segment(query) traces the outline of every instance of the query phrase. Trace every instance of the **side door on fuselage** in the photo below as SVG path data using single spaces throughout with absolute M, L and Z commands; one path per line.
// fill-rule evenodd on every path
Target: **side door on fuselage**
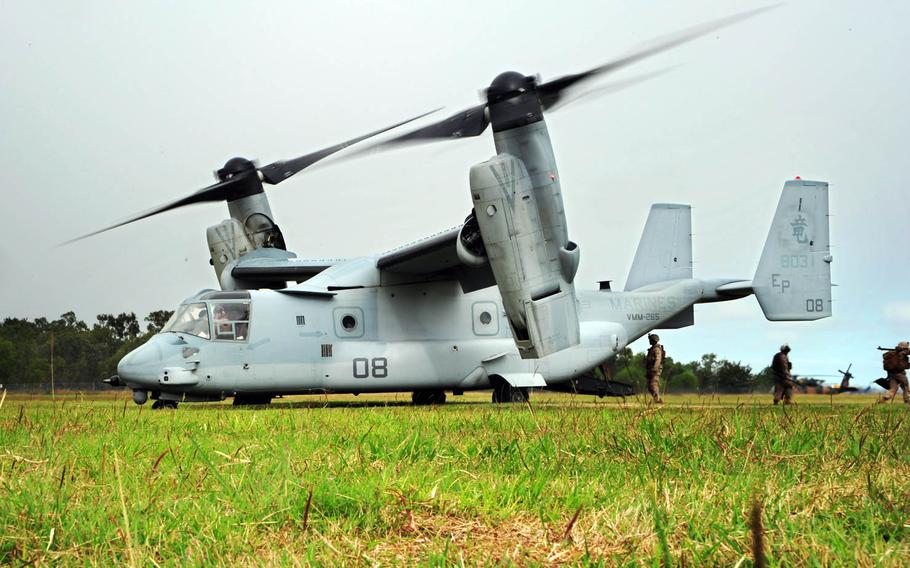
M 238 391 L 258 391 L 257 367 L 251 359 L 252 352 L 250 348 L 251 334 L 254 330 L 252 324 L 252 304 L 248 292 L 212 292 L 203 297 L 208 305 L 212 327 L 212 342 L 209 353 L 201 363 L 199 371 L 205 383 L 228 394 Z

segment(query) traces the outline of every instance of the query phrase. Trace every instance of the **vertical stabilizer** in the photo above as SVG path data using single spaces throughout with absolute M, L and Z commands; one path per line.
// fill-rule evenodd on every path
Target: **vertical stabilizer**
M 691 209 L 689 205 L 673 204 L 654 204 L 651 208 L 625 287 L 625 291 L 631 291 L 649 284 L 671 280 L 692 278 Z
M 767 319 L 774 321 L 813 320 L 829 317 L 831 313 L 831 289 L 828 208 L 828 183 L 795 179 L 785 183 L 753 282 L 754 292 Z

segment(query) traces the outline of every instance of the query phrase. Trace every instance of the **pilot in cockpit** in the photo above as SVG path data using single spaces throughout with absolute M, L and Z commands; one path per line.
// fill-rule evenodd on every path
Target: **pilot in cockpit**
M 247 338 L 249 326 L 249 312 L 247 307 L 242 304 L 235 304 L 235 313 L 232 314 L 232 318 L 235 322 L 235 332 L 237 340 L 246 340 Z
M 215 339 L 234 339 L 233 325 L 231 323 L 224 305 L 222 304 L 214 305 L 213 312 L 215 335 Z
M 249 310 L 247 305 L 242 303 L 225 303 L 214 305 L 212 309 L 215 327 L 215 338 L 222 340 L 246 340 L 249 326 Z

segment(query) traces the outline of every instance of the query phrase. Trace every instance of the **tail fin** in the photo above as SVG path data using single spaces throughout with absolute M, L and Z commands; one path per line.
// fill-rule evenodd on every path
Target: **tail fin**
M 689 205 L 671 204 L 654 204 L 651 208 L 624 290 L 630 291 L 652 283 L 671 280 L 692 278 L 691 209 Z
M 767 319 L 772 321 L 791 320 L 815 320 L 831 316 L 831 290 L 828 209 L 828 183 L 802 180 L 786 181 L 753 282 L 753 290 Z

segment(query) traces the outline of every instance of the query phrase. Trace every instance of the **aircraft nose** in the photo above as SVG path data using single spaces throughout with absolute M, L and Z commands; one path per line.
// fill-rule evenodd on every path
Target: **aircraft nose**
M 117 371 L 122 380 L 132 386 L 155 386 L 157 382 L 157 375 L 162 365 L 162 354 L 160 346 L 155 341 L 151 341 L 130 352 L 118 363 Z

